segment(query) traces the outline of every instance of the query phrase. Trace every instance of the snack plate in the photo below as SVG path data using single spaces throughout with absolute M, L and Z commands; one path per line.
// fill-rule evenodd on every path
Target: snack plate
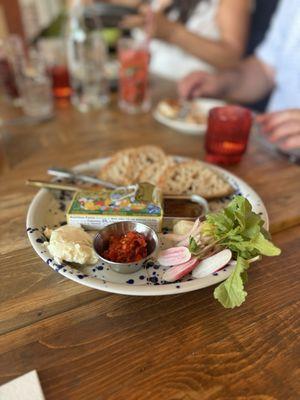
M 172 119 L 167 117 L 163 115 L 156 109 L 154 110 L 153 116 L 155 120 L 164 125 L 168 127 L 184 134 L 197 135 L 204 135 L 207 125 L 208 124 L 196 124 L 183 121 L 176 119 Z M 223 106 L 227 104 L 224 101 L 213 99 L 200 98 L 202 99 L 196 100 L 194 102 L 199 108 L 207 115 L 211 108 Z
M 189 275 L 174 283 L 164 283 L 161 279 L 165 269 L 155 263 L 155 260 L 147 262 L 141 270 L 133 274 L 125 275 L 113 271 L 104 263 L 99 261 L 98 265 L 88 266 L 72 266 L 66 263 L 58 264 L 53 260 L 44 243 L 46 239 L 43 234 L 45 227 L 56 228 L 66 223 L 65 213 L 72 194 L 61 191 L 50 191 L 42 188 L 34 197 L 28 210 L 26 226 L 30 242 L 35 251 L 51 268 L 65 277 L 83 285 L 100 290 L 115 293 L 146 296 L 167 295 L 193 291 L 216 284 L 225 279 L 230 275 L 232 267 L 228 266 L 218 272 L 201 279 L 194 279 Z M 269 223 L 266 209 L 262 201 L 255 191 L 241 179 L 221 168 L 209 165 L 230 182 L 236 189 L 236 194 L 241 194 L 249 200 L 255 212 L 260 213 L 265 223 L 265 228 L 268 229 Z M 107 159 L 97 159 L 73 168 L 76 172 L 95 173 L 103 166 Z M 171 247 L 162 233 L 160 239 L 162 248 Z M 227 197 L 219 200 L 220 205 L 231 199 Z M 180 157 L 175 157 L 179 161 L 186 160 Z

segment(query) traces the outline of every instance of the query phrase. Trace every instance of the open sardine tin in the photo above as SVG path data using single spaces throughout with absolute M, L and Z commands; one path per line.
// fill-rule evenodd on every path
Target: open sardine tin
M 67 222 L 71 225 L 81 226 L 86 229 L 96 230 L 115 222 L 124 221 L 140 222 L 148 226 L 157 232 L 161 232 L 163 216 L 163 206 L 162 193 L 160 189 L 148 183 L 142 183 L 125 187 L 121 187 L 111 190 L 105 189 L 94 191 L 80 191 L 75 193 L 67 213 Z

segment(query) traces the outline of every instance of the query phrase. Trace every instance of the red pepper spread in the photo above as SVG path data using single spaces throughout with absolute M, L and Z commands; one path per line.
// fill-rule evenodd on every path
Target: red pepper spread
M 111 236 L 109 239 L 108 249 L 104 251 L 102 255 L 105 259 L 115 262 L 123 263 L 127 263 L 139 261 L 147 256 L 147 242 L 144 236 L 137 232 L 133 231 L 121 236 Z

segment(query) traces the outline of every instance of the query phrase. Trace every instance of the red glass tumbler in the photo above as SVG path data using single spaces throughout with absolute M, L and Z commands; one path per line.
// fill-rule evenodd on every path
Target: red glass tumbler
M 239 106 L 231 105 L 213 108 L 209 113 L 208 124 L 205 141 L 206 157 L 205 156 L 206 161 L 213 163 L 227 165 L 238 163 L 241 159 L 242 155 L 245 153 L 252 124 L 252 114 L 250 110 Z
M 70 84 L 69 72 L 67 66 L 65 65 L 53 65 L 48 68 L 48 72 L 52 79 L 52 87 L 54 96 L 59 99 L 66 99 L 70 97 L 72 92 Z

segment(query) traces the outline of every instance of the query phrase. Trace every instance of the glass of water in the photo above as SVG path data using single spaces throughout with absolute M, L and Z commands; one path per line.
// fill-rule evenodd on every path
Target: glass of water
M 100 108 L 107 104 L 109 100 L 109 92 L 105 69 L 106 59 L 106 49 L 102 38 L 99 32 L 94 32 L 88 34 L 83 41 L 73 41 L 69 49 L 69 67 L 71 75 L 71 82 L 73 91 L 71 98 L 72 104 L 77 107 L 80 111 L 85 112 L 94 109 Z
M 25 115 L 36 118 L 47 118 L 53 116 L 53 106 L 52 83 L 47 74 L 45 65 L 39 53 L 35 51 L 31 51 L 23 61 L 20 70 L 19 76 L 17 76 L 17 82 L 21 98 L 22 107 Z

